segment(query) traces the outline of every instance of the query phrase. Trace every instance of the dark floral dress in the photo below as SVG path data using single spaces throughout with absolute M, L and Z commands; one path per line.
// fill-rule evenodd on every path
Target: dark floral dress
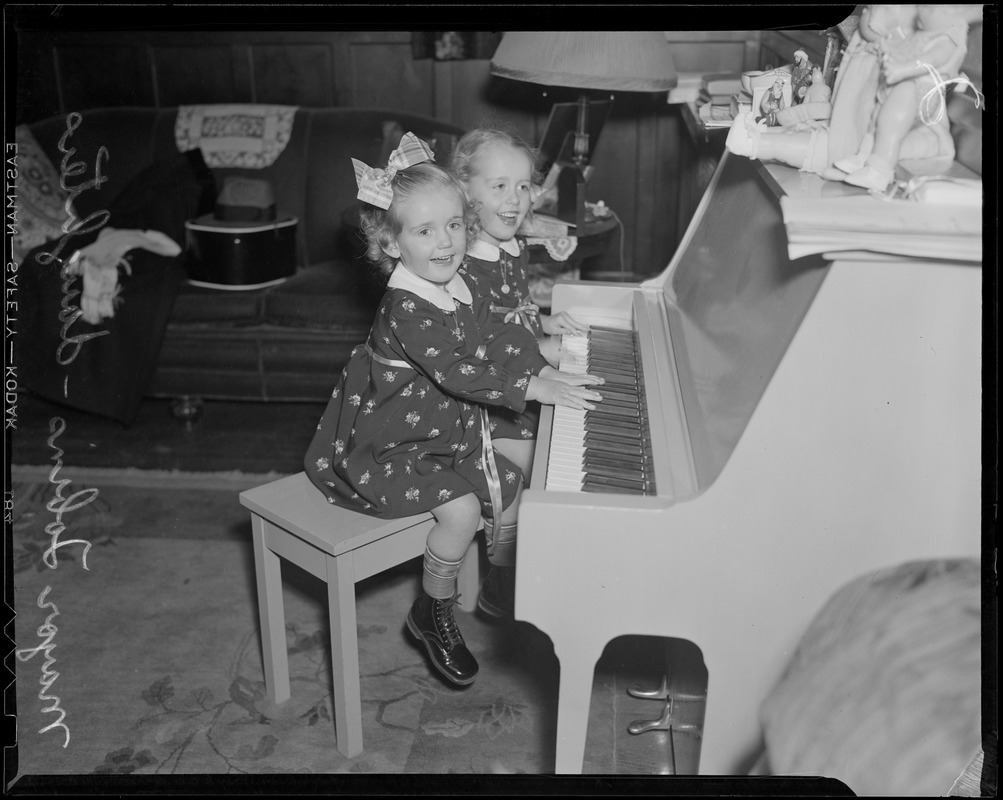
M 306 473 L 331 503 L 374 516 L 395 518 L 427 511 L 472 491 L 481 501 L 486 514 L 491 514 L 491 501 L 482 460 L 481 405 L 523 410 L 530 376 L 538 373 L 546 364 L 533 337 L 524 327 L 498 322 L 459 274 L 452 283 L 458 283 L 454 310 L 445 311 L 441 304 L 427 298 L 421 284 L 435 286 L 407 272 L 405 282 L 417 291 L 404 288 L 393 279 L 404 268 L 399 266 L 381 303 L 367 342 L 354 350 L 329 401 L 304 460 Z M 495 452 L 504 508 L 513 501 L 521 474 L 517 465 Z
M 528 253 L 521 239 L 515 237 L 509 245 L 511 250 L 518 250 L 518 255 L 514 255 L 508 250 L 477 239 L 469 246 L 461 274 L 465 275 L 476 293 L 490 301 L 493 315 L 497 321 L 506 321 L 531 331 L 538 340 L 544 337 L 538 310 L 532 302 L 529 286 L 528 265 Z M 492 435 L 496 438 L 535 439 L 540 417 L 539 403 L 529 403 L 524 411 L 520 412 L 507 408 L 492 408 L 491 413 Z

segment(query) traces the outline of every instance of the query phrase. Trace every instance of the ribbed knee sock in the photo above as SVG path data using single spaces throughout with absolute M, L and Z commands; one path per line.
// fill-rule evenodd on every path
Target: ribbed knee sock
M 515 565 L 516 546 L 518 523 L 502 524 L 497 540 L 493 541 L 493 546 L 489 545 L 488 550 L 489 561 L 492 565 L 510 567 Z M 486 526 L 486 531 L 490 532 L 490 526 Z
M 463 559 L 453 562 L 443 560 L 434 554 L 426 547 L 423 560 L 423 574 L 422 583 L 424 591 L 433 598 L 443 600 L 452 598 L 455 593 L 457 576 Z

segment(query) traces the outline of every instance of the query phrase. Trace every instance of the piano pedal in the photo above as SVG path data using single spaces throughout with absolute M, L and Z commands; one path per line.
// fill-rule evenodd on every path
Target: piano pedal
M 633 697 L 640 699 L 648 699 L 667 700 L 672 699 L 680 701 L 697 701 L 706 699 L 706 693 L 695 694 L 679 692 L 669 693 L 669 679 L 668 675 L 663 675 L 659 687 L 654 689 L 644 689 L 636 685 L 627 688 L 627 693 Z
M 659 687 L 655 689 L 643 689 L 637 685 L 628 687 L 627 692 L 633 697 L 641 699 L 654 699 L 665 700 L 669 698 L 668 686 L 669 680 L 667 675 L 663 675 Z
M 666 701 L 661 716 L 652 720 L 638 720 L 631 723 L 628 727 L 628 732 L 633 735 L 639 735 L 651 731 L 665 731 L 695 733 L 699 739 L 702 731 L 699 726 L 687 723 L 678 723 L 673 720 L 673 698 L 669 697 Z

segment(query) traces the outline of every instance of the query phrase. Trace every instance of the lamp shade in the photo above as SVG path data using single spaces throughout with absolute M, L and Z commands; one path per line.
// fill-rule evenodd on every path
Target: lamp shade
M 677 78 L 670 46 L 661 31 L 515 31 L 505 33 L 490 64 L 492 74 L 511 79 L 551 86 L 613 91 L 661 92 L 676 87 Z

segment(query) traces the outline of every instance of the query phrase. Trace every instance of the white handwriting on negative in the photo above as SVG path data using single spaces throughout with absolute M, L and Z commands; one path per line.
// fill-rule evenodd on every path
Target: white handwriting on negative
M 51 653 L 55 646 L 53 640 L 58 630 L 53 621 L 54 617 L 60 615 L 54 603 L 45 601 L 52 588 L 47 585 L 37 598 L 37 606 L 42 609 L 51 608 L 51 612 L 46 618 L 44 623 L 37 630 L 37 635 L 44 640 L 33 649 L 22 648 L 16 651 L 16 656 L 22 661 L 27 662 L 40 652 L 44 652 L 45 657 L 39 682 L 42 687 L 38 694 L 38 699 L 51 704 L 42 708 L 42 713 L 58 713 L 58 718 L 38 731 L 41 734 L 58 727 L 64 729 L 65 737 L 62 747 L 67 748 L 70 740 L 70 731 L 67 725 L 62 722 L 67 713 L 60 707 L 60 697 L 48 693 L 52 685 L 59 676 L 59 672 L 49 669 L 56 662 Z
M 61 491 L 72 482 L 68 479 L 56 479 L 62 463 L 63 450 L 55 445 L 55 440 L 66 430 L 66 422 L 60 417 L 52 417 L 49 422 L 50 436 L 47 441 L 48 446 L 56 452 L 50 457 L 54 464 L 49 473 L 49 482 L 57 486 L 55 496 L 46 503 L 47 510 L 55 514 L 57 519 L 46 525 L 45 531 L 51 538 L 50 546 L 43 552 L 43 561 L 49 568 L 54 569 L 58 566 L 57 551 L 60 547 L 72 544 L 81 544 L 85 545 L 82 555 L 82 563 L 84 570 L 88 569 L 86 559 L 92 543 L 82 539 L 60 541 L 59 537 L 64 531 L 66 526 L 62 521 L 62 514 L 83 507 L 94 501 L 100 492 L 97 488 L 82 489 L 64 498 Z

